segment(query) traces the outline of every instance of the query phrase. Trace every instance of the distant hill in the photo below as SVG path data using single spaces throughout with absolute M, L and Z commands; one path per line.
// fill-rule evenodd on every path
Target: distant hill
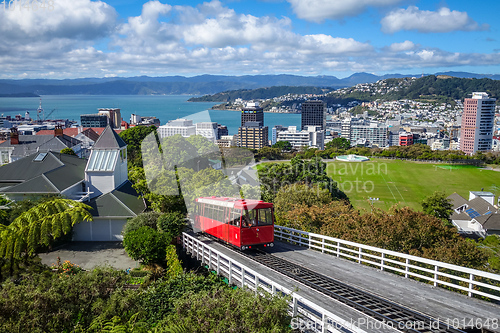
M 465 97 L 470 97 L 473 92 L 485 92 L 500 101 L 500 81 L 486 78 L 460 78 L 443 75 L 438 76 L 430 75 L 414 81 L 411 85 L 399 91 L 388 93 L 384 99 L 409 99 L 430 98 L 439 97 L 453 99 L 462 99 Z
M 336 89 L 353 86 L 362 83 L 370 83 L 389 78 L 420 77 L 420 75 L 388 74 L 381 76 L 367 73 L 356 73 L 348 77 L 341 79 L 334 76 L 303 76 L 283 74 L 279 75 L 253 75 L 235 76 L 213 75 L 202 75 L 190 77 L 177 76 L 155 77 L 142 76 L 126 78 L 122 77 L 108 78 L 84 78 L 59 80 L 49 79 L 32 79 L 14 80 L 8 79 L 0 80 L 0 94 L 7 94 L 30 93 L 38 95 L 83 94 L 96 94 L 107 95 L 111 94 L 124 95 L 144 95 L 185 94 L 198 95 L 215 94 L 231 90 L 252 89 L 275 86 L 293 86 L 328 87 Z M 500 79 L 500 75 L 478 74 L 463 72 L 446 72 L 435 74 L 467 78 L 487 78 L 496 80 Z
M 254 89 L 244 89 L 221 92 L 213 95 L 205 95 L 201 97 L 194 97 L 189 99 L 190 102 L 229 102 L 239 98 L 244 100 L 263 99 L 269 99 L 289 94 L 324 94 L 333 90 L 330 88 L 323 88 L 307 86 L 275 86 L 271 87 Z

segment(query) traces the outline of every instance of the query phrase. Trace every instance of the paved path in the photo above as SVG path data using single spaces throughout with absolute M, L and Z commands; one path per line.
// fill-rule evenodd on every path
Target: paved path
M 63 263 L 66 259 L 78 265 L 84 269 L 88 270 L 98 266 L 108 265 L 116 269 L 125 270 L 130 267 L 131 268 L 139 267 L 139 263 L 131 259 L 126 253 L 121 242 L 71 242 L 51 252 L 39 254 L 39 256 L 44 264 L 51 265 L 56 263 L 58 256 Z

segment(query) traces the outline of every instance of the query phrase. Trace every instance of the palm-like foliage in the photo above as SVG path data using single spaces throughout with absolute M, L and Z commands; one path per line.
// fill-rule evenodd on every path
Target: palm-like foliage
M 8 226 L 0 225 L 0 257 L 13 258 L 19 258 L 23 252 L 31 256 L 35 253 L 38 246 L 43 245 L 48 246 L 51 241 L 70 232 L 73 225 L 82 221 L 91 221 L 92 217 L 88 210 L 92 208 L 82 203 L 67 199 L 57 198 L 38 205 L 23 213 Z

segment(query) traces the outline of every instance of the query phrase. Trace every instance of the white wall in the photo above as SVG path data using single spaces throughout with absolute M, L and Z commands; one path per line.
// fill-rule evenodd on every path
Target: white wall
M 93 198 L 99 195 L 111 192 L 115 189 L 115 178 L 113 172 L 95 172 L 94 171 L 86 173 L 86 181 L 90 186 L 91 192 L 94 192 L 91 197 Z
M 126 218 L 120 218 L 110 219 L 95 217 L 93 221 L 89 222 L 85 221 L 74 225 L 73 228 L 73 241 L 122 241 L 123 237 L 121 233 L 126 222 Z

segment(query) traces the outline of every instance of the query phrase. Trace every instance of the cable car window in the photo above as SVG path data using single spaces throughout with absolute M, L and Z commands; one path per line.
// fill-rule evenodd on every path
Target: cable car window
M 234 226 L 238 227 L 240 226 L 241 210 L 239 209 L 231 209 L 230 224 Z
M 266 208 L 264 209 L 259 209 L 258 216 L 258 222 L 259 226 L 270 225 L 272 225 L 272 209 L 270 208 Z
M 257 210 L 249 210 L 251 211 L 246 210 L 245 212 L 244 219 L 244 223 L 243 225 L 244 227 L 257 226 Z

